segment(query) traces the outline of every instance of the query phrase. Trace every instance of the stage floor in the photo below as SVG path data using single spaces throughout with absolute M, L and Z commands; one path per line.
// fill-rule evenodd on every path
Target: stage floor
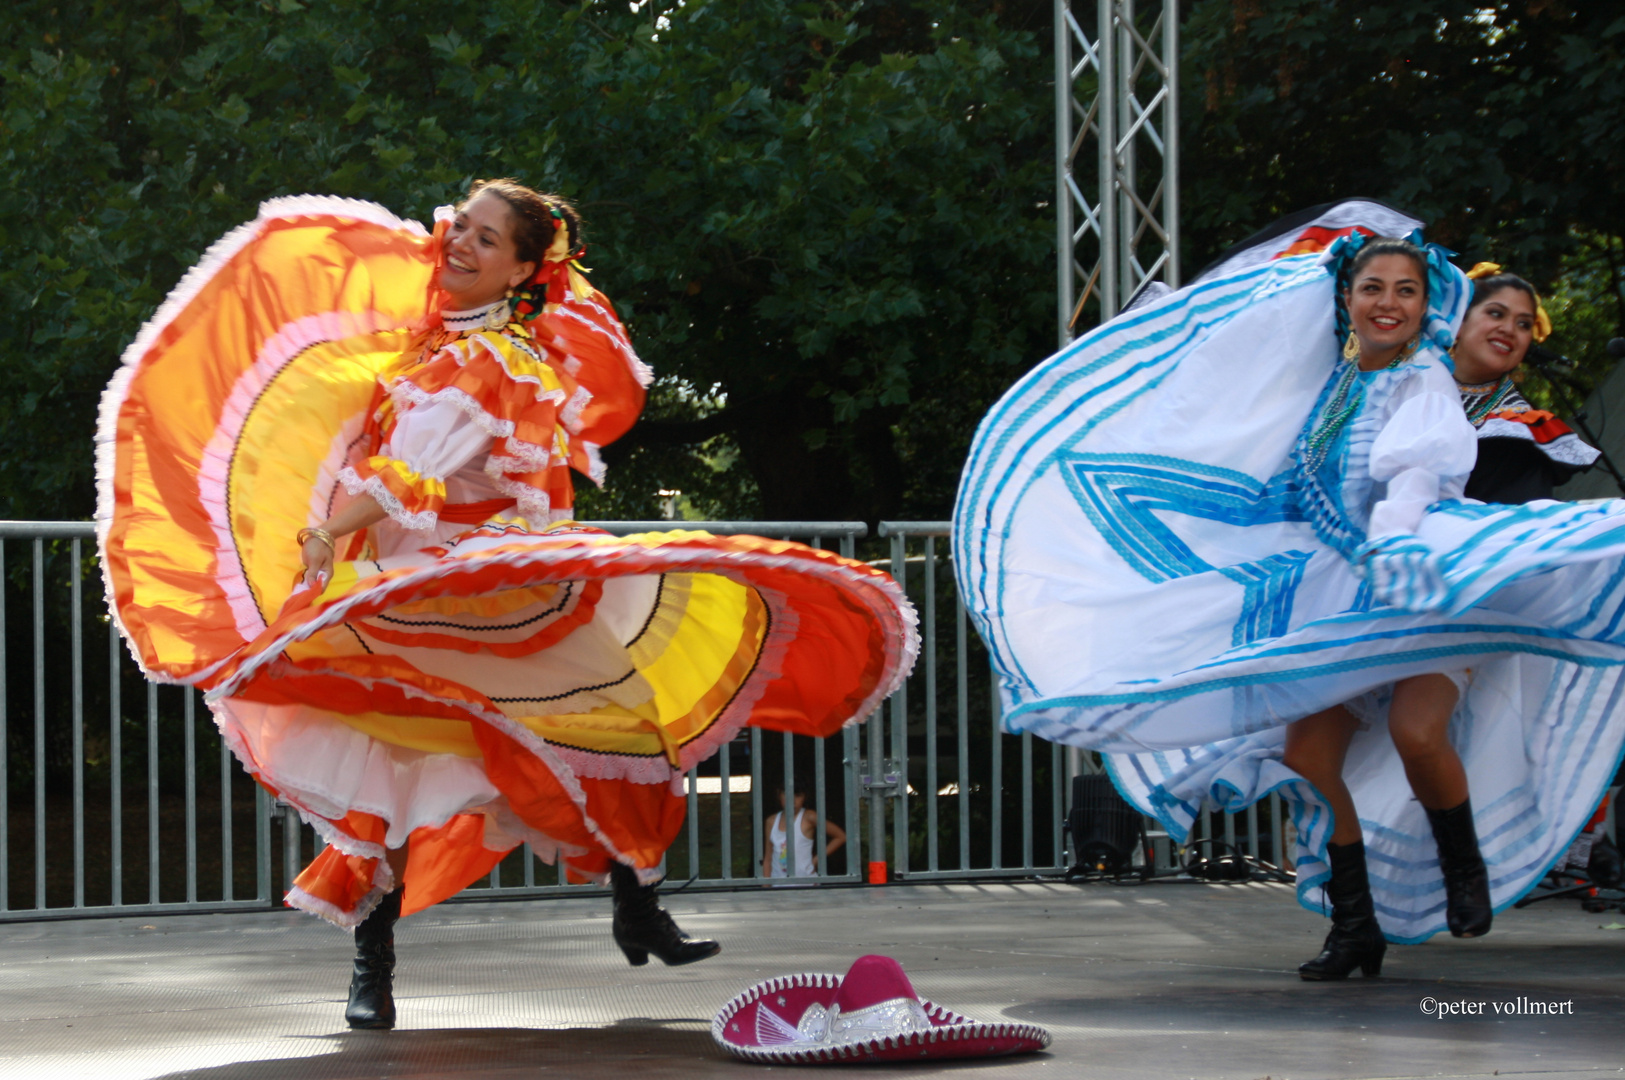
M 1222 1080 L 1537 1075 L 1543 1080 L 1625 1073 L 1625 930 L 1602 930 L 1625 914 L 1584 914 L 1573 900 L 1554 900 L 1502 915 L 1487 939 L 1391 948 L 1381 979 L 1302 984 L 1294 966 L 1315 953 L 1328 924 L 1297 906 L 1287 886 L 1157 883 L 1133 888 L 1030 883 L 761 891 L 673 896 L 668 904 L 688 931 L 723 940 L 721 956 L 688 968 L 628 967 L 610 939 L 608 897 L 443 906 L 402 922 L 398 935 L 400 1028 L 392 1032 L 348 1032 L 341 1021 L 350 950 L 347 936 L 313 917 L 287 912 L 0 925 L 0 1076 L 110 1080 L 328 1080 L 559 1077 L 751 1077 L 765 1069 L 723 1057 L 710 1041 L 709 1018 L 733 995 L 758 979 L 798 971 L 842 971 L 861 952 L 879 952 L 899 958 L 922 995 L 977 1019 L 1009 1018 L 1047 1025 L 1055 1037 L 1047 1054 L 1012 1059 L 875 1068 L 831 1066 L 841 1076 L 1089 1077 Z M 1573 1003 L 1563 1016 L 1497 1016 L 1494 1002 Z M 1481 1003 L 1484 1015 L 1438 1018 L 1424 1013 L 1425 1001 Z

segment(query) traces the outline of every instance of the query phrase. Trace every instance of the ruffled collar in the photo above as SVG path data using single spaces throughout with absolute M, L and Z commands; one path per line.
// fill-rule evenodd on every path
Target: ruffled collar
M 448 330 L 458 333 L 462 333 L 486 328 L 489 315 L 498 308 L 505 305 L 509 302 L 504 298 L 479 308 L 461 311 L 442 311 L 441 316 L 444 327 Z

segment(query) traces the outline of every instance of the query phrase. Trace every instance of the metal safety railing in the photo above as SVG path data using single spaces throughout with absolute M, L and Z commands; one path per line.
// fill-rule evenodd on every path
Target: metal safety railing
M 273 907 L 321 840 L 250 780 L 219 737 L 195 689 L 147 683 L 128 657 L 106 612 L 90 522 L 0 522 L 0 920 L 75 917 L 95 914 L 254 909 Z M 785 789 L 787 832 L 795 829 L 794 794 L 799 784 L 818 825 L 813 847 L 816 876 L 784 879 L 798 885 L 1052 875 L 1068 869 L 1064 818 L 1072 776 L 1099 770 L 1089 754 L 998 732 L 993 676 L 954 587 L 945 522 L 883 522 L 873 563 L 892 571 L 921 612 L 922 653 L 913 675 L 868 722 L 822 740 L 749 729 L 687 776 L 687 821 L 665 860 L 669 879 L 717 888 L 767 885 L 770 823 Z M 681 527 L 793 539 L 856 558 L 869 530 L 862 522 L 643 522 L 591 522 L 617 535 Z M 469 899 L 551 894 L 581 889 L 521 847 L 462 895 Z M 1216 815 L 1200 834 L 1274 861 L 1283 844 L 1280 807 L 1267 803 L 1239 815 Z M 1176 857 L 1165 838 L 1154 843 L 1154 864 L 1167 869 Z M 106 648 L 87 648 L 87 622 L 106 627 Z M 845 846 L 828 841 L 844 830 Z
M 899 778 L 897 786 L 871 796 L 871 850 L 880 850 L 881 794 L 894 799 L 892 846 L 894 873 L 901 878 L 1019 875 L 1066 869 L 1061 825 L 1068 779 L 1082 767 L 1080 755 L 1066 755 L 1057 744 L 1035 747 L 1031 734 L 1012 737 L 1001 734 L 995 721 L 999 710 L 995 682 L 985 660 L 972 662 L 981 645 L 967 629 L 967 613 L 954 587 L 949 560 L 938 555 L 938 542 L 950 535 L 950 522 L 880 522 L 879 534 L 890 541 L 889 569 L 915 601 L 920 614 L 921 660 L 914 677 L 894 694 L 889 704 L 890 772 Z M 951 596 L 952 692 L 946 695 L 942 680 L 945 594 Z M 885 738 L 882 724 L 872 718 L 868 732 L 871 759 L 881 756 Z M 1009 858 L 1006 816 L 1018 824 L 1020 859 Z M 943 753 L 942 715 L 950 701 L 954 722 L 948 756 Z M 1014 749 L 1020 780 L 1010 785 L 1006 759 Z M 923 841 L 914 852 L 915 816 L 923 816 Z M 985 810 L 985 848 L 975 821 L 976 809 Z M 950 815 L 954 820 L 945 861 L 944 824 Z M 1013 788 L 1020 810 L 1010 816 L 1007 796 Z M 944 756 L 952 763 L 952 780 L 943 784 Z M 910 541 L 918 541 L 920 555 L 909 555 Z M 987 702 L 986 711 L 973 708 L 973 701 Z M 913 784 L 918 772 L 923 786 Z

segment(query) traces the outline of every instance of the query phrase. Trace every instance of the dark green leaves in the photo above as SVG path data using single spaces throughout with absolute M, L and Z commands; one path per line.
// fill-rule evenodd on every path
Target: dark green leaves
M 95 401 L 121 349 L 201 250 L 272 196 L 310 191 L 372 199 L 421 220 L 478 176 L 511 175 L 574 198 L 586 213 L 593 278 L 613 297 L 659 377 L 647 419 L 611 457 L 613 490 L 600 507 L 650 514 L 656 489 L 680 487 L 699 495 L 693 506 L 806 518 L 945 513 L 953 482 L 909 462 L 915 454 L 937 459 L 965 445 L 981 408 L 1049 345 L 1049 217 L 1036 208 L 1049 187 L 1049 92 L 1035 41 L 965 1 L 788 4 L 780 0 L 568 4 L 533 0 L 322 0 L 243 3 L 71 0 L 13 5 L 11 45 L 0 52 L 0 231 L 7 249 L 0 275 L 22 313 L 0 331 L 0 497 L 9 516 L 87 516 Z M 948 428 L 920 442 L 908 431 L 950 401 Z

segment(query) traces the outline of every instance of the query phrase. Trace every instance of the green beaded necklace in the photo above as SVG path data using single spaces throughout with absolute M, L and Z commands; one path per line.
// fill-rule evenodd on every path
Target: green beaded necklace
M 1346 367 L 1333 393 L 1316 424 L 1304 444 L 1303 460 L 1304 468 L 1311 473 L 1319 470 L 1338 434 L 1364 403 L 1364 387 L 1352 391 L 1359 373 L 1358 358 L 1347 360 Z M 1382 370 L 1389 370 L 1399 367 L 1414 355 L 1419 345 L 1419 338 L 1413 338 Z
M 1475 428 L 1481 426 L 1491 413 L 1495 412 L 1511 394 L 1514 388 L 1514 382 L 1509 374 L 1486 386 L 1488 392 L 1483 392 L 1484 384 L 1472 385 L 1458 383 L 1464 402 L 1467 417 Z M 1469 397 L 1476 397 L 1475 401 L 1468 402 Z

